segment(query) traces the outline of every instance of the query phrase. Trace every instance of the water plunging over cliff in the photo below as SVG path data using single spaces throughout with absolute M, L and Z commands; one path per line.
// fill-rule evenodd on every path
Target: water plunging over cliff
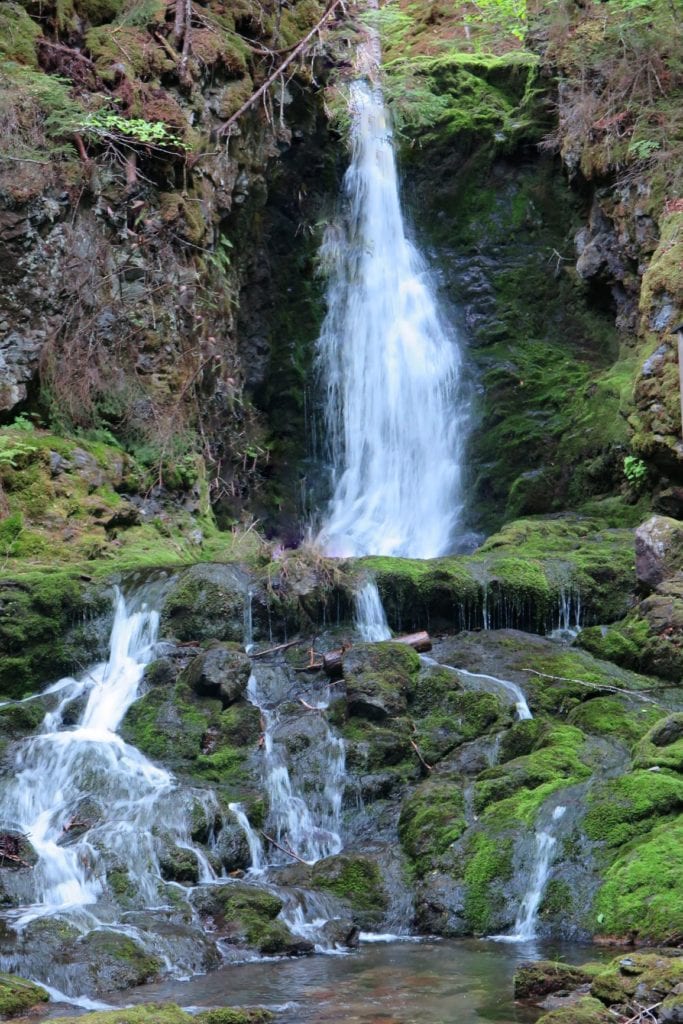
M 327 314 L 318 344 L 318 365 L 326 393 L 325 416 L 334 490 L 317 543 L 333 556 L 380 554 L 428 558 L 443 554 L 451 547 L 462 505 L 461 482 L 462 441 L 467 417 L 466 402 L 457 400 L 461 359 L 456 340 L 442 320 L 424 261 L 407 236 L 399 198 L 399 184 L 391 135 L 381 91 L 362 80 L 351 85 L 352 161 L 345 177 L 346 218 L 344 227 L 329 227 L 321 256 L 331 268 Z M 365 54 L 366 63 L 374 63 L 377 52 L 370 46 Z

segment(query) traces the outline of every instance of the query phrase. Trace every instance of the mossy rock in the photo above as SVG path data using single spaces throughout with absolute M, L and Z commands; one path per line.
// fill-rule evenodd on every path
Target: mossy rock
M 2 973 L 0 977 L 0 1015 L 4 1018 L 16 1016 L 23 1014 L 42 1003 L 49 1001 L 49 995 L 41 986 L 14 975 Z
M 683 811 L 683 780 L 666 772 L 655 773 L 643 770 L 637 770 L 598 784 L 590 791 L 588 798 L 588 808 L 582 828 L 591 840 L 603 842 L 610 848 L 617 848 L 652 830 L 663 819 L 670 819 Z
M 455 692 L 441 709 L 422 717 L 413 719 L 414 727 L 414 739 L 427 762 L 432 765 L 445 758 L 458 746 L 507 725 L 510 718 L 510 711 L 496 695 L 488 693 L 468 692 Z
M 662 952 L 634 952 L 616 958 L 596 973 L 591 986 L 591 994 L 607 1005 L 631 1002 L 632 999 L 644 1006 L 660 1002 L 683 982 L 683 959 L 677 956 L 667 956 Z
M 515 971 L 514 980 L 514 993 L 515 999 L 524 999 L 539 998 L 558 991 L 575 988 L 590 981 L 591 975 L 587 973 L 581 968 L 557 961 L 541 960 L 521 964 Z
M 597 895 L 594 906 L 596 929 L 601 935 L 620 938 L 636 939 L 640 942 L 659 943 L 678 942 L 683 932 L 683 865 L 679 854 L 683 837 L 683 815 L 654 828 L 646 835 L 626 845 L 604 874 L 604 882 Z
M 362 927 L 375 928 L 381 923 L 383 913 L 389 903 L 378 864 L 371 857 L 348 852 L 325 858 L 312 865 L 294 864 L 280 871 L 280 878 L 285 884 L 320 890 L 335 896 L 351 909 L 353 917 Z
M 660 720 L 650 729 L 637 745 L 634 750 L 634 767 L 652 769 L 662 768 L 671 770 L 683 774 L 683 713 L 675 713 Z
M 3 2 L 0 6 L 0 59 L 26 65 L 34 68 L 38 68 L 37 47 L 37 40 L 42 34 L 39 26 L 28 14 L 19 3 Z
M 86 1024 L 192 1024 L 192 1021 L 198 1021 L 202 1024 L 268 1024 L 275 1019 L 271 1012 L 263 1009 L 244 1009 L 224 1008 L 202 1011 L 195 1015 L 187 1013 L 176 1005 L 167 1003 L 147 1003 L 139 1006 L 115 1010 L 99 1011 L 82 1015 L 80 1019 Z M 54 1018 L 55 1024 L 73 1024 L 73 1016 L 64 1018 Z
M 46 686 L 75 668 L 74 654 L 70 642 L 70 629 L 88 611 L 102 608 L 102 601 L 94 605 L 89 599 L 82 583 L 70 573 L 31 573 L 15 579 L 0 580 L 0 603 L 3 613 L 0 617 L 0 694 L 4 698 L 19 698 Z
M 211 564 L 191 566 L 175 579 L 165 598 L 162 613 L 162 628 L 181 642 L 212 639 L 224 641 L 242 641 L 244 637 L 245 610 L 249 578 L 238 566 Z
M 254 947 L 265 955 L 293 955 L 312 952 L 313 944 L 293 935 L 278 918 L 284 903 L 274 894 L 243 883 L 233 883 L 225 886 L 216 887 L 209 891 L 195 890 L 193 900 L 200 912 L 211 916 L 220 935 L 229 942 Z
M 163 972 L 163 962 L 144 950 L 138 943 L 128 936 L 115 932 L 98 929 L 90 932 L 76 941 L 73 946 L 73 952 L 79 960 L 84 960 L 88 963 L 90 972 L 100 985 L 106 984 L 105 990 L 124 989 L 154 980 Z
M 76 6 L 79 13 L 92 25 L 101 25 L 114 20 L 123 10 L 125 6 L 125 0 L 76 0 Z
M 382 720 L 402 715 L 406 712 L 409 700 L 414 690 L 420 666 L 419 656 L 411 648 L 401 644 L 385 642 L 378 644 L 356 644 L 343 655 L 343 668 L 346 687 L 346 698 L 350 714 L 368 718 L 372 720 Z
M 601 1002 L 594 998 L 585 996 L 572 1003 L 573 1005 L 550 1011 L 539 1018 L 537 1024 L 611 1024 L 614 1019 Z
M 652 724 L 662 717 L 662 710 L 647 705 L 624 701 L 622 698 L 609 696 L 587 700 L 572 709 L 567 717 L 567 722 L 580 728 L 585 732 L 600 736 L 613 737 L 621 740 L 629 747 L 644 735 Z
M 513 871 L 513 841 L 511 836 L 493 835 L 479 831 L 468 837 L 463 853 L 464 861 L 462 876 L 465 885 L 464 896 L 463 917 L 467 929 L 476 936 L 490 933 L 496 912 L 504 900 L 503 889 L 506 882 L 511 878 Z
M 244 696 L 251 671 L 251 662 L 246 654 L 223 645 L 214 645 L 208 650 L 198 655 L 190 664 L 183 674 L 182 681 L 200 697 L 217 697 L 225 708 Z
M 479 775 L 475 788 L 474 806 L 480 813 L 490 805 L 504 801 L 520 792 L 523 802 L 511 801 L 509 807 L 511 817 L 519 816 L 520 820 L 529 819 L 544 799 L 556 789 L 586 778 L 591 775 L 591 769 L 583 759 L 585 738 L 581 731 L 570 726 L 556 725 L 542 732 L 532 752 L 486 770 Z
M 434 866 L 434 861 L 450 847 L 465 831 L 466 825 L 463 794 L 460 786 L 456 780 L 439 776 L 428 780 L 415 789 L 402 804 L 398 827 L 401 844 L 419 876 L 423 875 Z

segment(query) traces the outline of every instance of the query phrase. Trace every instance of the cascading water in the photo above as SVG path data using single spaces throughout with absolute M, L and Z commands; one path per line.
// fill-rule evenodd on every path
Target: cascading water
M 278 741 L 277 730 L 279 719 L 277 704 L 284 694 L 274 694 L 272 684 L 288 683 L 282 673 L 270 674 L 262 681 L 256 668 L 249 680 L 246 697 L 260 710 L 264 728 L 264 784 L 269 800 L 268 825 L 280 847 L 310 864 L 342 851 L 340 831 L 341 805 L 346 777 L 344 744 L 341 738 L 333 734 L 322 713 L 318 717 L 320 736 L 313 755 L 318 762 L 319 777 L 325 780 L 323 786 L 307 794 L 293 783 L 288 765 L 285 745 Z M 265 860 L 267 864 L 291 863 L 291 857 L 272 845 Z M 322 694 L 310 707 L 321 712 L 327 707 L 329 695 Z
M 559 821 L 565 814 L 567 807 L 561 805 L 554 807 L 550 825 L 536 833 L 536 850 L 529 881 L 529 885 L 520 905 L 512 934 L 492 937 L 500 941 L 519 942 L 528 941 L 536 937 L 536 932 L 538 911 L 549 876 L 552 852 L 556 844 L 556 838 L 550 830 L 553 823 Z
M 137 697 L 145 666 L 153 658 L 160 616 L 154 608 L 155 586 L 150 586 L 127 599 L 117 591 L 108 661 L 94 666 L 77 679 L 62 680 L 46 689 L 45 694 L 59 694 L 59 705 L 45 715 L 40 732 L 19 744 L 12 775 L 4 779 L 0 788 L 0 816 L 5 825 L 21 831 L 30 841 L 39 859 L 31 874 L 33 903 L 5 913 L 19 934 L 36 919 L 59 915 L 84 934 L 102 927 L 136 937 L 145 945 L 146 936 L 131 925 L 117 922 L 106 899 L 107 874 L 110 867 L 123 865 L 135 891 L 136 907 L 155 908 L 164 903 L 157 831 L 162 830 L 173 845 L 191 851 L 196 856 L 200 881 L 216 878 L 206 855 L 191 843 L 189 832 L 189 807 L 177 799 L 175 779 L 126 742 L 116 732 L 127 710 Z M 67 707 L 87 697 L 85 706 L 75 727 L 65 724 Z M 92 819 L 78 823 L 82 833 L 74 842 L 69 833 L 86 803 Z M 212 793 L 204 791 L 191 794 L 196 802 L 216 803 Z M 156 951 L 165 957 L 164 949 L 153 940 Z
M 468 411 L 462 395 L 461 360 L 457 341 L 443 322 L 423 259 L 407 237 L 399 197 L 399 184 L 387 112 L 380 89 L 362 79 L 351 84 L 352 160 L 345 177 L 346 223 L 329 227 L 320 256 L 331 269 L 327 314 L 318 343 L 318 367 L 326 393 L 325 415 L 334 491 L 317 543 L 331 556 L 357 556 L 370 553 L 428 558 L 445 553 L 451 545 L 462 508 L 461 455 Z M 372 38 L 359 54 L 371 76 L 378 71 L 378 42 Z
M 391 638 L 391 633 L 377 585 L 373 580 L 367 580 L 355 595 L 355 624 L 363 640 L 367 642 L 378 642 Z

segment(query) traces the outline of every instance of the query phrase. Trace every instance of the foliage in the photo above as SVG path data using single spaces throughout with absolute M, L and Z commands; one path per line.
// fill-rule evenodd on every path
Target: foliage
M 74 126 L 83 115 L 82 109 L 69 93 L 69 83 L 63 79 L 13 62 L 0 60 L 0 134 L 4 141 L 6 155 L 17 158 L 36 159 L 48 155 L 57 156 L 74 153 L 72 147 L 64 143 L 65 136 L 74 130 Z
M 162 121 L 149 121 L 142 118 L 128 118 L 111 111 L 101 110 L 89 115 L 81 121 L 75 124 L 75 129 L 92 138 L 118 143 L 125 143 L 132 146 L 140 146 L 164 150 L 187 150 L 191 148 Z
M 624 458 L 624 474 L 629 483 L 635 486 L 642 483 L 647 473 L 647 467 L 643 461 L 637 457 L 629 455 Z

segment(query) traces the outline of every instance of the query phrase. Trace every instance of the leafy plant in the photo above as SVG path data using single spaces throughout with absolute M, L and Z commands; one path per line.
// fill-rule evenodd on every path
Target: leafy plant
M 125 143 L 131 146 L 144 146 L 164 150 L 189 150 L 190 146 L 176 134 L 163 121 L 150 121 L 140 118 L 126 118 L 112 111 L 101 110 L 88 115 L 74 128 L 85 135 L 94 138 L 112 142 Z
M 36 446 L 20 440 L 15 439 L 9 436 L 0 436 L 0 468 L 3 466 L 17 467 L 17 459 L 34 453 L 38 450 Z
M 647 466 L 642 460 L 635 456 L 625 456 L 623 465 L 624 469 L 624 474 L 629 484 L 635 487 L 639 486 L 644 480 L 647 474 Z

